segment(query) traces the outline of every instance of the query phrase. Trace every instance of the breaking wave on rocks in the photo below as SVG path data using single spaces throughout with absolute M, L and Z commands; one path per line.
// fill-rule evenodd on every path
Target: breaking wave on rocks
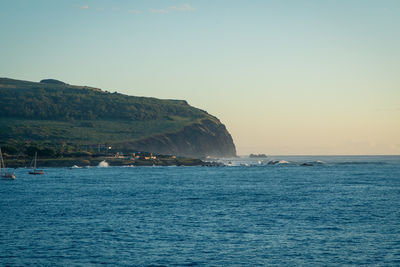
M 269 166 L 322 166 L 351 165 L 375 165 L 396 164 L 400 164 L 400 156 L 278 156 L 272 156 L 261 160 L 248 157 L 240 157 L 232 158 L 218 159 L 218 162 L 222 163 L 225 166 L 235 167 L 236 166 L 252 167 Z
M 108 161 L 107 163 L 104 159 L 103 161 L 100 162 L 97 167 L 104 167 L 102 168 L 106 167 L 109 167 Z

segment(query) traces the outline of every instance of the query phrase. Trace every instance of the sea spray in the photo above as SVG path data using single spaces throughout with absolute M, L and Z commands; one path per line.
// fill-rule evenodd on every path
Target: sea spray
M 109 167 L 109 164 L 104 160 L 100 162 L 97 167 Z

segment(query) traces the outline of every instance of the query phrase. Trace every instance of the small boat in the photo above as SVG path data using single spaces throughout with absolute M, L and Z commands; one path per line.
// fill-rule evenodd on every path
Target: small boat
M 42 170 L 38 170 L 36 167 L 37 156 L 37 152 L 35 152 L 34 164 L 34 168 L 33 171 L 29 171 L 29 174 L 34 175 L 43 175 L 44 173 L 44 171 Z
M 11 179 L 15 179 L 16 177 L 14 173 L 7 173 L 5 165 L 2 154 L 1 149 L 0 147 L 0 156 L 1 160 L 0 165 L 0 175 L 2 178 Z

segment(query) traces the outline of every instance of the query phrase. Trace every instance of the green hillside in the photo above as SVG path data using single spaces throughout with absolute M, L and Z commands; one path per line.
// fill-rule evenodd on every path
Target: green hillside
M 203 111 L 189 106 L 186 101 L 174 100 L 162 100 L 153 98 L 129 96 L 117 93 L 112 93 L 91 87 L 73 86 L 66 84 L 42 82 L 38 83 L 0 78 L 0 90 L 1 94 L 0 103 L 0 117 L 5 118 L 19 118 L 39 120 L 52 120 L 57 121 L 80 120 L 104 120 L 137 121 L 177 120 L 184 119 L 196 120 L 210 116 Z

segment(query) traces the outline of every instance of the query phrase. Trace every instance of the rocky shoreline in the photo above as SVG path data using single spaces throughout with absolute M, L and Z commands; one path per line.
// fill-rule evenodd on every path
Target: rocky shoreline
M 37 161 L 38 168 L 51 167 L 70 167 L 75 166 L 82 167 L 93 166 L 97 166 L 103 161 L 107 162 L 109 166 L 207 166 L 211 167 L 218 166 L 223 166 L 219 163 L 215 162 L 207 162 L 199 159 L 189 158 L 176 158 L 170 157 L 147 159 L 116 158 L 112 157 L 84 157 L 76 158 L 70 157 L 72 158 L 39 158 Z M 30 167 L 31 163 L 31 159 L 5 159 L 5 163 L 8 168 L 13 168 Z

